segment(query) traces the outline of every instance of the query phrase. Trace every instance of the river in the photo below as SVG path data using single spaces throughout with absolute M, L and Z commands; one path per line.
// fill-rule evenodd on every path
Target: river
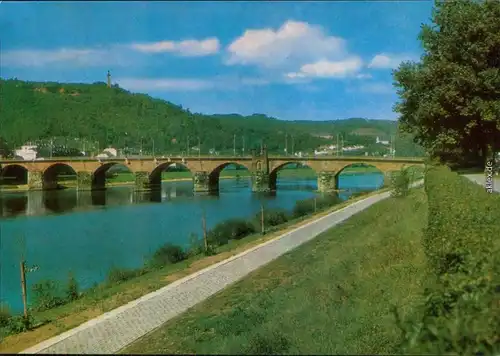
M 202 234 L 201 222 L 202 210 L 206 211 L 207 229 L 229 218 L 250 218 L 258 212 L 262 203 L 266 209 L 281 208 L 291 211 L 296 201 L 313 197 L 317 188 L 316 179 L 278 178 L 277 194 L 271 195 L 252 194 L 249 178 L 239 179 L 223 179 L 220 183 L 220 194 L 216 196 L 193 195 L 191 182 L 164 182 L 160 193 L 134 193 L 131 187 L 112 187 L 103 192 L 77 192 L 71 189 L 51 192 L 40 192 L 0 193 L 0 302 L 7 304 L 12 311 L 17 312 L 22 310 L 19 264 L 22 257 L 26 259 L 28 267 L 35 265 L 40 266 L 37 271 L 28 273 L 28 289 L 33 284 L 46 279 L 66 282 L 70 270 L 72 271 L 82 289 L 104 280 L 111 267 L 137 268 L 141 266 L 147 257 L 161 245 L 168 242 L 184 246 L 188 246 L 191 233 Z M 349 190 L 338 195 L 345 200 L 353 191 L 378 189 L 383 183 L 383 176 L 378 173 L 340 175 L 339 188 Z

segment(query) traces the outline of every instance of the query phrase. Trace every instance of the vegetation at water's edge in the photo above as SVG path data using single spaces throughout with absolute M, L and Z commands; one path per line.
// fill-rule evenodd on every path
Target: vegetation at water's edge
M 50 156 L 49 142 L 54 156 L 79 155 L 82 150 L 94 153 L 108 146 L 115 147 L 128 154 L 137 154 L 142 147 L 144 154 L 152 154 L 154 145 L 156 155 L 187 153 L 188 149 L 195 155 L 199 142 L 202 154 L 208 154 L 211 148 L 223 154 L 233 154 L 234 143 L 238 154 L 249 154 L 252 148 L 259 149 L 262 143 L 266 144 L 270 153 L 283 154 L 287 142 L 289 152 L 310 152 L 321 145 L 333 143 L 334 139 L 319 136 L 341 134 L 346 145 L 363 144 L 369 152 L 387 153 L 387 146 L 375 143 L 375 136 L 388 137 L 396 132 L 396 122 L 387 120 L 350 119 L 324 122 L 284 121 L 258 114 L 243 116 L 235 114 L 225 115 L 206 115 L 195 113 L 166 101 L 153 98 L 147 95 L 131 93 L 116 86 L 109 88 L 103 83 L 83 84 L 28 82 L 16 79 L 0 80 L 0 86 L 3 102 L 0 118 L 0 156 L 29 141 L 38 142 L 40 146 L 40 155 L 44 157 Z M 422 149 L 413 144 L 407 135 L 400 135 L 395 139 L 399 156 L 415 156 L 423 154 Z M 246 149 L 243 153 L 243 140 Z
M 205 249 L 203 239 L 195 235 L 191 236 L 190 247 L 186 249 L 168 243 L 161 247 L 150 256 L 143 267 L 136 269 L 127 269 L 114 267 L 110 270 L 106 279 L 103 283 L 87 290 L 80 291 L 72 273 L 68 278 L 68 282 L 64 285 L 51 280 L 42 281 L 34 285 L 29 293 L 33 296 L 30 310 L 30 317 L 26 323 L 21 315 L 10 315 L 7 307 L 3 306 L 0 310 L 0 337 L 28 330 L 32 328 L 49 322 L 49 320 L 37 318 L 37 314 L 55 308 L 84 297 L 91 299 L 108 296 L 108 293 L 103 291 L 117 284 L 162 268 L 167 265 L 180 263 L 189 258 L 201 255 L 212 255 L 218 253 L 219 249 L 233 240 L 238 240 L 262 232 L 261 216 L 258 212 L 251 220 L 239 219 L 233 219 L 219 223 L 207 232 L 208 249 Z M 323 211 L 341 202 L 337 196 L 324 195 L 314 198 L 298 201 L 291 213 L 281 210 L 265 210 L 264 215 L 264 224 L 266 233 L 279 230 L 287 224 L 292 223 L 313 213 Z M 352 198 L 365 194 L 366 193 L 355 193 Z

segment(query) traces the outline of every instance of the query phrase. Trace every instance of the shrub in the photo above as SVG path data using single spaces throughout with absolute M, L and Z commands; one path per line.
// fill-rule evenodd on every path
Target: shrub
M 204 243 L 203 239 L 198 237 L 199 236 L 195 233 L 191 233 L 189 239 L 189 247 L 187 251 L 187 255 L 190 257 L 198 255 L 204 252 Z
M 231 219 L 218 224 L 214 228 L 209 231 L 207 238 L 210 245 L 220 246 L 221 245 L 227 244 L 230 239 L 240 239 L 251 234 L 256 232 L 255 227 L 249 221 L 242 219 Z
M 293 217 L 297 218 L 305 216 L 314 212 L 316 206 L 316 210 L 320 210 L 328 208 L 341 202 L 340 197 L 335 193 L 326 193 L 321 195 L 320 195 L 315 198 L 311 198 L 303 200 L 297 201 L 293 209 L 292 213 Z
M 426 171 L 425 189 L 428 196 L 428 225 L 424 233 L 423 243 L 431 274 L 424 293 L 425 300 L 406 321 L 401 319 L 395 310 L 396 319 L 404 337 L 401 346 L 403 353 L 428 354 L 479 354 L 499 355 L 500 349 L 500 312 L 498 301 L 500 290 L 500 226 L 500 196 L 487 193 L 484 188 L 452 172 L 447 167 L 432 167 Z
M 55 281 L 51 280 L 45 280 L 32 285 L 33 299 L 34 309 L 38 311 L 42 311 L 56 307 L 64 304 L 65 302 L 64 298 L 61 295 L 59 285 Z
M 399 172 L 394 172 L 391 178 L 391 186 L 393 190 L 391 192 L 391 196 L 396 197 L 404 197 L 408 195 L 410 182 L 410 174 L 408 169 L 402 168 Z
M 201 254 L 203 254 L 207 256 L 211 256 L 216 254 L 216 250 L 215 249 L 212 245 L 208 244 L 207 248 L 205 248 L 205 244 L 202 238 L 197 238 L 199 237 L 195 234 L 193 232 L 190 236 L 190 246 L 188 250 L 187 255 L 189 257 L 195 256 Z
M 296 202 L 292 211 L 293 218 L 297 218 L 305 216 L 314 212 L 314 200 L 310 199 L 304 199 L 306 200 L 301 200 Z
M 325 209 L 340 203 L 341 201 L 340 197 L 336 194 L 335 193 L 331 194 L 327 193 L 317 197 L 316 200 L 316 206 L 317 210 Z M 314 205 L 314 200 L 313 203 Z
M 283 224 L 287 222 L 289 217 L 286 211 L 281 209 L 274 210 L 270 210 L 264 211 L 264 226 L 266 227 L 273 226 L 277 226 Z M 255 215 L 254 220 L 255 224 L 260 231 L 261 223 L 261 212 L 259 212 Z
M 78 284 L 75 277 L 74 277 L 73 273 L 70 272 L 68 278 L 68 282 L 66 290 L 66 297 L 68 301 L 73 301 L 79 298 L 80 294 L 79 293 L 79 289 Z
M 1 305 L 0 303 L 0 327 L 4 327 L 7 326 L 8 323 L 10 318 L 11 318 L 11 314 L 9 309 L 8 306 L 2 303 Z
M 34 320 L 31 314 L 28 314 L 28 318 L 25 318 L 24 315 L 18 315 L 10 317 L 6 325 L 5 326 L 6 329 L 9 334 L 14 334 L 24 332 L 32 329 L 34 324 Z
M 107 280 L 108 284 L 114 284 L 124 282 L 133 278 L 139 275 L 140 275 L 140 271 L 136 269 L 128 269 L 116 267 L 112 267 L 109 271 L 107 276 Z
M 174 245 L 170 243 L 166 243 L 166 244 L 162 246 L 157 250 L 155 252 L 152 257 L 150 262 L 151 266 L 156 268 L 164 266 L 170 264 L 174 264 L 184 260 L 187 258 L 187 253 L 180 246 Z

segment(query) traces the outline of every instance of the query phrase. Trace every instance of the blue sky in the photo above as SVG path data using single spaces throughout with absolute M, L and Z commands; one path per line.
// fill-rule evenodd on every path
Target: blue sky
M 105 81 L 107 69 L 111 71 L 113 82 L 130 91 L 146 93 L 181 105 L 194 112 L 211 113 L 262 113 L 286 120 L 331 120 L 352 117 L 364 117 L 378 119 L 394 119 L 398 117 L 391 109 L 397 98 L 393 88 L 391 71 L 403 60 L 417 60 L 423 51 L 417 38 L 421 24 L 429 22 L 433 2 L 424 0 L 411 2 L 381 1 L 321 2 L 118 2 L 5 2 L 0 5 L 0 77 L 37 81 L 86 82 Z

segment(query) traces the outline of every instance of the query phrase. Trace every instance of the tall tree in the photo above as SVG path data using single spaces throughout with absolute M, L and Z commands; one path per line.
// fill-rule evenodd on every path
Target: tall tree
M 393 73 L 400 100 L 395 106 L 395 110 L 401 114 L 399 119 L 401 128 L 405 131 L 413 133 L 416 141 L 424 146 L 432 156 L 459 161 L 465 155 L 474 158 L 478 164 L 483 164 L 487 156 L 500 149 L 500 1 L 486 1 L 458 0 L 456 1 L 436 1 L 433 13 L 431 25 L 423 25 L 419 37 L 424 49 L 424 54 L 419 62 L 405 62 Z

